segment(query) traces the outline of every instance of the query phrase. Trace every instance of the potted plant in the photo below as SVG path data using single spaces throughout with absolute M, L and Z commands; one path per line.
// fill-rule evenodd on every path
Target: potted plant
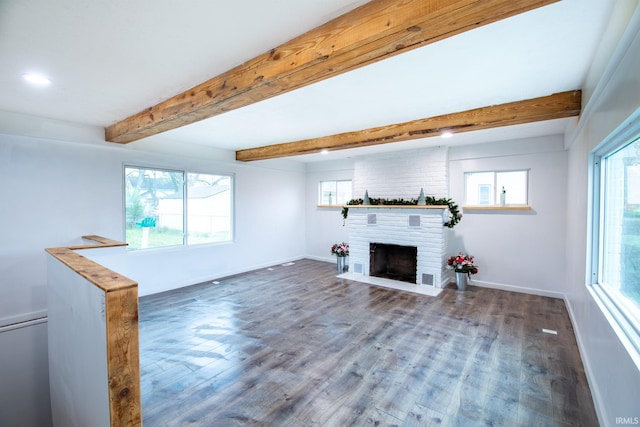
M 470 255 L 461 252 L 456 255 L 450 257 L 447 262 L 447 268 L 455 270 L 456 276 L 456 283 L 458 290 L 465 290 L 471 274 L 478 274 L 478 267 L 474 263 L 474 257 Z
M 338 274 L 342 274 L 348 267 L 346 262 L 346 258 L 349 254 L 349 244 L 345 242 L 337 243 L 331 246 L 331 255 L 336 255 L 337 259 L 337 268 Z

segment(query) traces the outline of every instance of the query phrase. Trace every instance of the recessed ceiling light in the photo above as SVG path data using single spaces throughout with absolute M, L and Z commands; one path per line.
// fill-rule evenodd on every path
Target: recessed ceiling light
M 51 80 L 45 76 L 41 74 L 37 73 L 27 73 L 22 75 L 23 79 L 28 82 L 34 85 L 45 86 L 51 84 Z
M 441 133 L 441 137 L 444 138 L 451 138 L 453 135 L 454 134 L 450 131 L 444 131 Z
M 326 155 L 330 152 L 329 151 L 328 149 L 322 149 L 320 152 L 320 154 L 325 155 Z

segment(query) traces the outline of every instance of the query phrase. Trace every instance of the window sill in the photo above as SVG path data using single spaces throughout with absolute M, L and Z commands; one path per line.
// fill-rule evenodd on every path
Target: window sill
M 598 284 L 587 285 L 587 290 L 604 316 L 618 338 L 629 355 L 636 367 L 640 370 L 640 335 L 635 327 L 612 299 L 608 293 Z
M 498 210 L 509 211 L 528 210 L 532 210 L 532 207 L 529 205 L 517 205 L 511 206 L 507 205 L 505 206 L 491 205 L 489 206 L 463 206 L 462 209 L 466 211 L 469 210 Z

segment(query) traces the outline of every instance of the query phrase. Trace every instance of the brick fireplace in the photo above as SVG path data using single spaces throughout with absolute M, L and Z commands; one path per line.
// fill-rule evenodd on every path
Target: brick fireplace
M 352 206 L 349 210 L 349 242 L 350 246 L 349 271 L 357 275 L 385 277 L 396 280 L 393 276 L 398 268 L 402 269 L 403 281 L 442 288 L 450 281 L 446 264 L 447 228 L 443 226 L 443 216 L 446 208 L 430 206 L 394 206 L 390 207 Z M 415 248 L 416 254 L 414 276 L 407 272 L 406 260 L 391 260 L 393 270 L 382 273 L 376 271 L 375 260 L 371 258 L 371 250 L 379 245 L 388 245 L 379 258 L 401 256 L 407 257 L 406 250 L 397 249 L 401 247 Z M 411 276 L 408 280 L 407 275 Z
M 447 240 L 451 230 L 443 226 L 443 216 L 446 208 L 442 207 L 409 205 L 405 206 L 349 206 L 348 220 L 350 252 L 349 261 L 349 273 L 362 276 L 366 280 L 379 278 L 371 275 L 370 266 L 370 244 L 377 243 L 413 247 L 417 247 L 415 279 L 411 283 L 407 281 L 399 282 L 404 286 L 426 289 L 428 285 L 438 289 L 447 285 L 451 271 L 446 269 L 446 258 Z M 355 197 L 363 197 L 366 191 L 370 197 L 393 199 L 398 198 L 408 199 L 417 198 L 423 188 L 424 194 L 439 198 L 448 197 L 448 149 L 444 147 L 429 148 L 366 156 L 355 159 L 354 168 L 353 193 Z

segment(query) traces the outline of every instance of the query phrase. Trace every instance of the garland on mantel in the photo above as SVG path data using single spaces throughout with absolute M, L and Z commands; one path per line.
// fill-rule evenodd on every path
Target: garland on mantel
M 454 228 L 456 224 L 458 224 L 462 217 L 462 215 L 457 204 L 450 199 L 446 198 L 437 198 L 430 196 L 425 196 L 425 204 L 431 206 L 437 205 L 442 206 L 447 205 L 450 213 L 449 220 L 443 223 L 443 226 L 450 228 Z M 418 199 L 413 198 L 408 200 L 402 199 L 395 199 L 373 198 L 369 197 L 369 205 L 418 205 Z M 349 200 L 346 205 L 363 205 L 364 203 L 362 198 Z M 344 206 L 341 212 L 344 220 L 347 220 L 349 208 Z

